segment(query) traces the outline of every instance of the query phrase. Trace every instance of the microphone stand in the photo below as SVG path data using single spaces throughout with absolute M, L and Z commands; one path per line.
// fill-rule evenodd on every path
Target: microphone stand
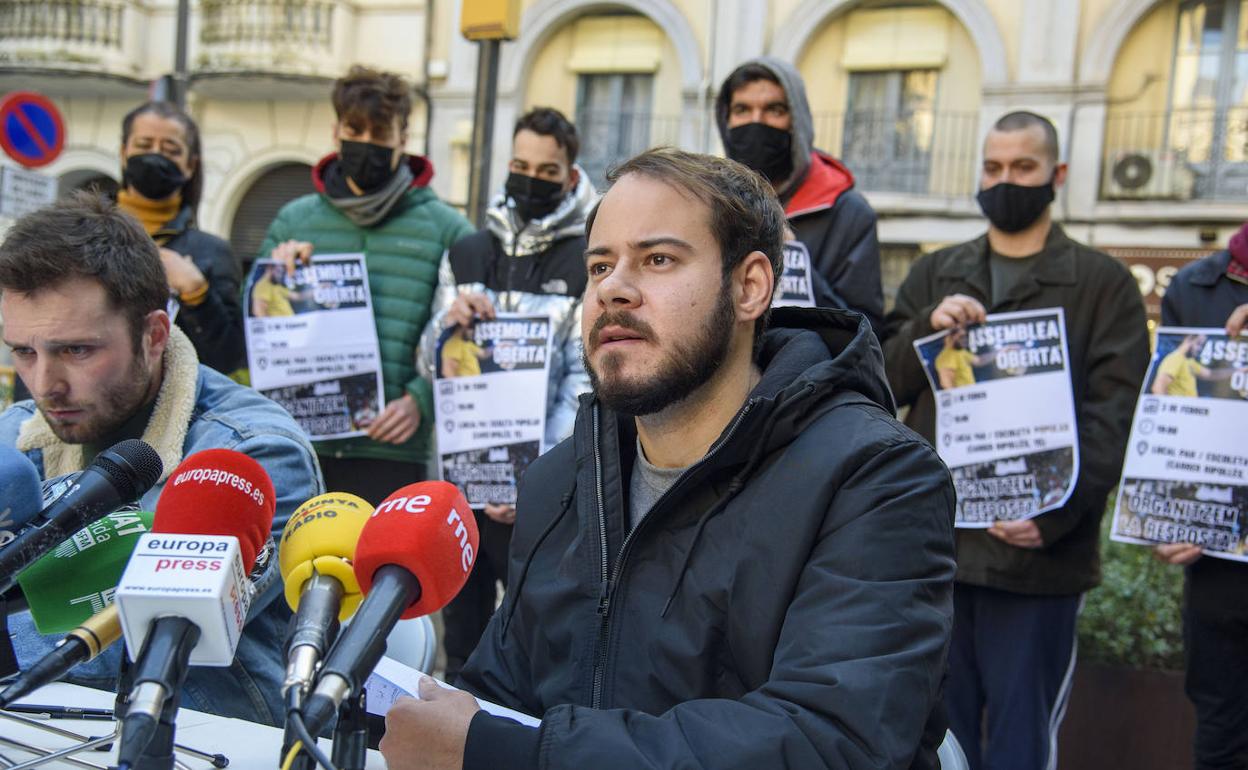
M 367 758 L 368 731 L 365 688 L 361 687 L 359 694 L 345 699 L 340 708 L 333 738 L 332 762 L 340 770 L 365 770 Z
M 138 759 L 131 770 L 173 770 L 175 762 L 175 748 L 176 716 L 180 703 L 180 687 L 167 698 L 161 712 L 156 731 Z

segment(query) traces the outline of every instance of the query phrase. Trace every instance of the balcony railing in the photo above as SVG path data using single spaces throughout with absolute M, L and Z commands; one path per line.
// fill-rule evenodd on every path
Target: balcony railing
M 261 70 L 300 74 L 322 74 L 321 70 L 336 72 L 340 67 L 334 57 L 335 11 L 338 4 L 332 0 L 202 0 L 201 52 L 199 68 L 209 70 Z
M 936 197 L 964 197 L 975 193 L 977 177 L 979 112 L 891 111 L 852 111 L 844 113 L 819 113 L 814 115 L 815 146 L 837 156 L 855 174 L 858 190 Z
M 73 44 L 119 49 L 122 45 L 123 15 L 128 4 L 124 2 L 109 2 L 105 0 L 0 0 L 0 40 L 12 43 L 20 41 L 39 42 L 64 45 Z
M 1239 201 L 1248 200 L 1248 106 L 1228 110 L 1202 109 L 1182 109 L 1165 112 L 1111 112 L 1106 120 L 1104 162 L 1101 180 L 1101 197 L 1108 200 L 1185 200 L 1189 199 Z

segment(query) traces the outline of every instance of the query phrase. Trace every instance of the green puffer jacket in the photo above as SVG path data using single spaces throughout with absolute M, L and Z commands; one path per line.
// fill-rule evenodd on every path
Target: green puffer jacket
M 387 403 L 409 392 L 420 407 L 421 426 L 412 438 L 403 444 L 384 444 L 365 437 L 315 442 L 317 453 L 325 457 L 382 459 L 418 463 L 427 463 L 433 442 L 431 434 L 433 406 L 431 385 L 416 374 L 416 351 L 421 332 L 428 321 L 442 255 L 453 243 L 475 231 L 467 219 L 426 187 L 434 172 L 427 158 L 408 156 L 414 178 L 413 185 L 379 224 L 364 229 L 343 215 L 325 195 L 324 172 L 336 155 L 323 159 L 313 171 L 314 182 L 319 192 L 296 199 L 283 207 L 268 229 L 259 257 L 267 258 L 275 246 L 290 239 L 312 242 L 315 253 L 364 253 L 382 362 L 385 397 Z

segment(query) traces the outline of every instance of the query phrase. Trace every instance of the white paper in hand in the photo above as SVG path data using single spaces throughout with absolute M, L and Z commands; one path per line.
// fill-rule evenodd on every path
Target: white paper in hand
M 367 712 L 383 717 L 397 699 L 405 696 L 419 699 L 419 682 L 424 673 L 384 656 L 383 656 L 365 684 L 367 695 Z M 535 727 L 540 726 L 541 720 L 520 712 L 477 698 L 478 705 L 489 714 L 512 719 L 524 725 Z M 458 689 L 430 676 L 442 688 L 450 690 Z

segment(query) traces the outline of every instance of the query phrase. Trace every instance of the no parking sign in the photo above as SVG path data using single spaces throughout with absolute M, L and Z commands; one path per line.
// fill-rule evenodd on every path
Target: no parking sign
M 51 101 L 40 94 L 28 91 L 16 91 L 8 94 L 0 100 L 0 146 L 14 161 L 27 168 L 38 168 L 53 162 L 63 150 L 65 136 L 64 123 L 59 111 Z

